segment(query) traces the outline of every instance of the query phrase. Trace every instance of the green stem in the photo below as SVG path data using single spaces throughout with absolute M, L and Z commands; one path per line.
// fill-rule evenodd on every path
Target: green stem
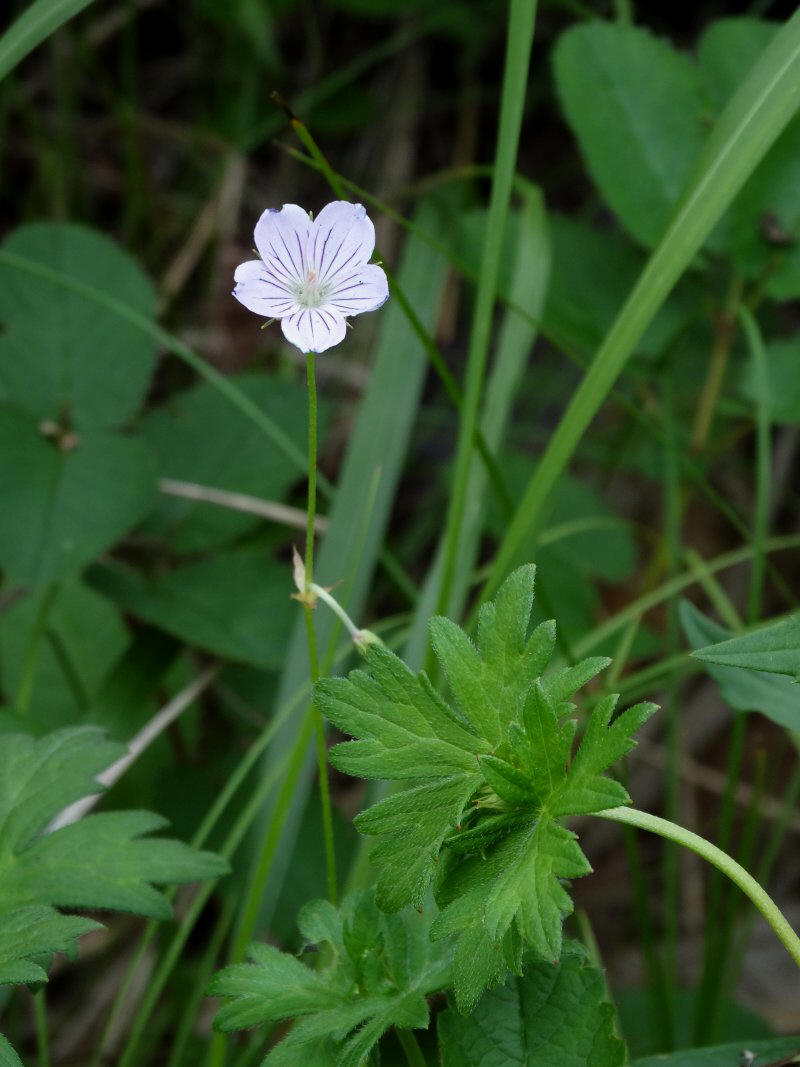
M 484 247 L 469 346 L 463 401 L 453 478 L 453 486 L 443 539 L 443 561 L 436 608 L 438 614 L 447 614 L 454 577 L 460 527 L 464 512 L 484 374 L 490 339 L 494 298 L 497 283 L 523 113 L 536 12 L 536 0 L 511 0 L 495 162 Z
M 770 393 L 768 362 L 760 330 L 752 313 L 742 305 L 738 310 L 750 351 L 752 361 L 756 400 L 756 452 L 754 512 L 752 540 L 754 551 L 748 602 L 747 619 L 752 625 L 760 615 L 764 581 L 765 561 L 764 547 L 768 532 L 770 497 Z
M 673 373 L 668 367 L 664 376 L 663 393 L 664 420 L 666 432 L 664 455 L 664 496 L 666 560 L 668 576 L 672 577 L 677 573 L 681 541 L 682 511 Z M 670 1044 L 672 1048 L 675 1033 L 679 891 L 678 849 L 667 841 L 663 847 L 662 870 L 664 893 L 663 919 L 665 944 L 664 955 L 667 997 L 666 1011 L 669 1022 Z M 666 706 L 666 742 L 668 762 L 665 792 L 665 815 L 673 822 L 678 818 L 679 790 L 679 774 L 678 765 L 680 748 L 677 674 L 673 671 L 668 678 Z M 673 657 L 679 649 L 679 627 L 677 598 L 673 596 L 667 601 L 666 646 L 667 657 Z
M 411 1030 L 397 1027 L 395 1031 L 399 1042 L 405 1054 L 409 1067 L 427 1067 L 426 1061 L 417 1041 L 415 1036 Z
M 186 1047 L 190 1040 L 199 1009 L 225 937 L 228 932 L 233 917 L 234 905 L 234 897 L 228 896 L 223 902 L 221 915 L 215 926 L 199 964 L 195 965 L 192 974 L 193 985 L 189 995 L 182 1007 L 180 1021 L 176 1031 L 169 1058 L 165 1067 L 179 1067 L 184 1061 Z
M 594 813 L 599 817 L 649 831 L 689 849 L 705 859 L 730 879 L 749 899 L 767 921 L 795 963 L 800 967 L 800 939 L 771 898 L 747 870 L 725 852 L 697 834 L 667 820 L 633 808 L 619 807 Z
M 644 614 L 667 599 L 699 581 L 697 572 L 692 570 L 671 578 L 660 586 L 639 597 L 601 624 L 574 645 L 573 652 L 576 660 L 585 657 L 590 650 L 606 641 L 608 637 L 626 625 L 631 619 Z M 746 545 L 706 561 L 706 572 L 712 574 L 750 559 L 755 551 L 752 545 Z M 800 544 L 800 536 L 792 534 L 772 537 L 767 540 L 764 547 L 767 552 L 797 548 Z
M 312 686 L 319 678 L 319 669 L 313 620 L 310 588 L 313 578 L 314 526 L 316 509 L 317 404 L 315 374 L 315 357 L 313 353 L 306 353 L 306 364 L 308 395 L 308 485 L 307 518 L 305 549 L 305 569 L 303 609 L 308 647 L 310 677 Z M 321 714 L 313 703 L 313 691 L 311 706 L 313 711 L 325 857 L 328 898 L 335 907 L 337 901 L 337 888 L 335 850 L 324 727 Z
M 632 827 L 623 824 L 623 840 L 633 892 L 634 912 L 647 982 L 645 988 L 650 1001 L 652 1018 L 656 1027 L 658 1048 L 669 1051 L 672 1047 L 672 1028 L 664 963 L 657 944 L 652 915 L 650 896 L 643 872 L 641 854 L 638 839 Z
M 721 389 L 735 332 L 735 316 L 741 296 L 742 281 L 738 274 L 733 279 L 723 307 L 716 321 L 713 342 L 705 381 L 700 396 L 695 416 L 691 438 L 692 450 L 697 453 L 702 452 L 706 445 L 711 428 L 714 412 Z
M 146 991 L 133 1020 L 125 1047 L 117 1061 L 117 1067 L 135 1067 L 141 1061 L 138 1057 L 139 1047 L 146 1025 L 187 940 L 202 910 L 217 884 L 216 880 L 203 883 L 198 890 L 154 973 L 149 979 Z M 287 758 L 274 766 L 271 772 L 260 782 L 234 824 L 219 852 L 226 860 L 231 858 L 259 813 L 288 762 L 287 776 L 276 803 L 276 808 L 265 838 L 265 845 L 280 836 L 280 823 L 275 827 L 275 822 L 282 819 L 298 774 L 302 766 L 311 731 L 311 718 L 307 713 L 294 748 Z M 257 918 L 258 900 L 256 896 L 255 917 L 248 913 L 248 918 L 252 918 L 252 926 L 241 939 L 246 949 Z M 155 923 L 150 923 L 147 932 L 155 931 Z M 253 899 L 252 886 L 248 904 Z
M 314 726 L 314 714 L 310 704 L 306 716 L 293 746 L 287 771 L 263 840 L 258 863 L 252 878 L 229 957 L 231 963 L 240 963 L 255 932 L 261 899 L 273 856 L 279 842 L 285 814 L 291 802 L 293 792 L 304 762 L 305 750 Z
M 40 987 L 33 995 L 36 1034 L 37 1036 L 38 1058 L 39 1067 L 49 1067 L 50 1063 L 46 1000 L 44 987 Z

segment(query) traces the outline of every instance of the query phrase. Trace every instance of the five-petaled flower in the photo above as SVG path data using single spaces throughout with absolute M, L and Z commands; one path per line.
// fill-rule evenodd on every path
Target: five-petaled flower
M 346 332 L 346 317 L 377 309 L 389 296 L 386 275 L 379 265 L 368 262 L 374 250 L 374 227 L 363 206 L 343 201 L 335 201 L 325 206 L 314 221 L 299 205 L 285 204 L 280 211 L 271 208 L 264 212 L 255 227 L 254 238 L 260 259 L 243 263 L 235 270 L 233 295 L 248 309 L 267 318 L 280 319 L 284 337 L 304 352 L 321 352 L 341 342 Z

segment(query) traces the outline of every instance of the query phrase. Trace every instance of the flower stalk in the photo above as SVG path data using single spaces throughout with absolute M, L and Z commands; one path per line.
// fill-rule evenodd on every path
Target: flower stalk
M 320 678 L 313 620 L 312 583 L 316 504 L 317 409 L 314 353 L 309 351 L 306 356 L 308 399 L 308 490 L 302 602 L 308 647 L 310 677 L 312 685 Z M 335 850 L 324 729 L 322 718 L 312 699 L 324 844 L 327 888 L 329 900 L 335 906 L 337 902 L 337 888 Z
M 666 839 L 677 843 L 701 856 L 727 876 L 752 902 L 769 924 L 796 964 L 800 967 L 800 939 L 772 899 L 753 876 L 733 858 L 712 843 L 691 831 L 660 817 L 630 807 L 618 807 L 593 813 L 598 817 L 629 825 L 658 834 Z

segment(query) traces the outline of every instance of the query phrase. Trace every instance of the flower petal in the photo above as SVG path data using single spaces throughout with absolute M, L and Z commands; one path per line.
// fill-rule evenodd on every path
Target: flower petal
M 355 269 L 367 263 L 374 249 L 375 239 L 374 227 L 362 204 L 352 204 L 346 201 L 336 201 L 327 205 L 314 220 L 309 238 L 308 253 L 309 264 L 315 270 L 320 284 L 341 278 L 343 272 L 350 273 Z
M 240 264 L 236 269 L 234 275 L 234 282 L 239 283 L 260 280 L 264 275 L 265 264 L 260 260 L 253 260 Z
M 278 318 L 291 314 L 299 308 L 294 296 L 281 284 L 272 280 L 268 275 L 268 270 L 261 261 L 251 261 L 238 267 L 234 276 L 236 283 L 232 295 L 248 309 L 267 318 Z
M 337 280 L 334 288 L 329 292 L 324 305 L 325 309 L 331 308 L 346 316 L 351 316 L 377 309 L 385 303 L 389 295 L 387 277 L 381 267 L 375 264 L 367 264 L 351 274 L 342 276 Z
M 255 228 L 254 237 L 258 253 L 274 277 L 292 285 L 304 282 L 307 269 L 306 252 L 311 225 L 308 214 L 296 204 L 286 204 L 279 210 L 269 209 L 262 214 Z
M 346 333 L 346 325 L 344 317 L 337 312 L 327 308 L 311 309 L 304 308 L 282 319 L 281 326 L 285 338 L 303 352 L 322 352 L 342 341 Z

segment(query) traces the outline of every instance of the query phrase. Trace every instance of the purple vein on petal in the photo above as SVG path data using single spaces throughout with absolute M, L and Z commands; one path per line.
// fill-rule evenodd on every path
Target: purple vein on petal
M 302 270 L 302 256 L 301 259 L 300 269 L 297 268 L 292 256 L 292 253 L 282 233 L 278 234 L 285 248 L 293 269 L 295 270 L 295 274 L 298 279 L 302 278 L 303 271 Z
M 325 275 L 324 261 L 328 243 L 332 234 L 332 226 L 328 231 L 328 232 L 324 240 L 317 268 L 318 275 L 320 279 L 324 279 Z
M 283 261 L 280 255 L 275 248 L 271 240 L 269 246 L 274 258 L 272 261 L 273 265 L 276 261 L 280 266 L 286 276 L 287 280 L 294 283 L 297 279 L 291 272 Z
M 326 282 L 330 282 L 341 270 L 345 269 L 358 254 L 360 248 L 356 248 L 346 260 L 331 274 L 327 275 Z
M 330 276 L 328 272 L 332 269 L 341 250 L 346 240 L 348 235 L 345 234 L 336 250 L 332 256 L 328 267 L 324 271 L 321 271 L 321 276 L 326 282 Z

